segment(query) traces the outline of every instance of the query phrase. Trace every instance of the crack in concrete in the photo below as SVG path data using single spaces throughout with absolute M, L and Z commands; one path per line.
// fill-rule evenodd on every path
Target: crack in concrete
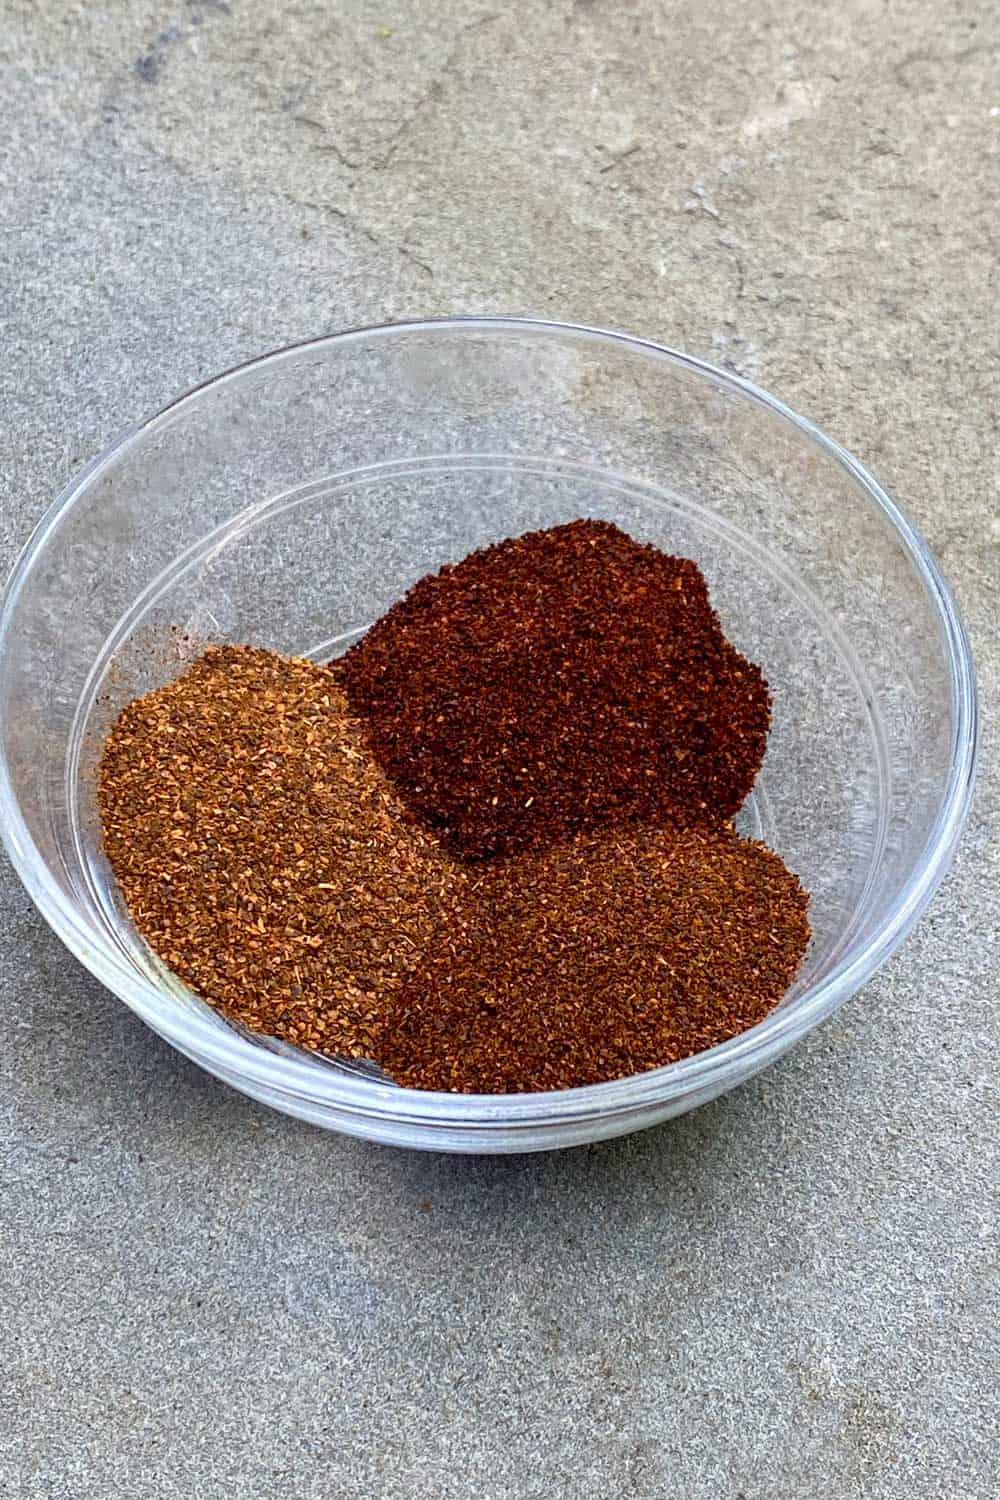
M 353 171 L 361 170 L 364 163 L 348 156 L 337 143 L 330 138 L 325 126 L 308 116 L 296 115 L 292 117 L 295 123 L 307 126 L 322 132 L 326 138 L 323 142 L 312 145 L 309 150 L 317 154 L 326 154 L 333 155 L 343 166 Z
M 402 142 L 428 105 L 440 97 L 443 80 L 451 75 L 457 64 L 466 36 L 500 19 L 500 13 L 493 11 L 468 23 L 458 31 L 438 73 L 418 99 L 410 112 L 387 139 L 382 152 L 371 164 L 374 170 L 385 170 L 390 164 Z
M 641 150 L 641 143 L 636 142 L 629 146 L 598 169 L 599 175 L 610 173 L 627 160 Z
M 327 202 L 300 199 L 284 190 L 276 194 L 284 201 L 296 207 L 305 208 L 321 214 L 328 214 L 345 224 L 347 228 L 364 238 L 370 244 L 384 253 L 389 251 L 414 264 L 430 277 L 434 275 L 432 266 L 422 259 L 413 251 L 403 244 L 389 244 L 377 235 L 361 220 L 347 211 Z
M 360 171 L 367 165 L 370 170 L 381 171 L 388 167 L 405 137 L 427 107 L 440 96 L 443 81 L 454 71 L 465 38 L 471 33 L 481 29 L 500 18 L 500 13 L 489 13 L 468 23 L 458 31 L 439 71 L 416 101 L 410 111 L 386 139 L 381 151 L 368 163 L 348 155 L 329 135 L 327 127 L 320 121 L 306 114 L 296 113 L 290 116 L 295 123 L 322 134 L 325 139 L 312 145 L 309 149 L 318 154 L 332 155 L 341 165 L 352 171 Z M 429 271 L 424 262 L 411 255 L 415 262 Z

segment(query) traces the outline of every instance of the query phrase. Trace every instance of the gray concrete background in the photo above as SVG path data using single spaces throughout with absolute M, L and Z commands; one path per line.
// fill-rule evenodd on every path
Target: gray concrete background
M 0 1494 L 16 1496 L 545 1497 L 676 1496 L 730 1500 L 984 1500 L 997 1494 L 997 796 L 998 628 L 997 263 L 1000 19 L 989 0 L 846 0 L 841 4 L 583 0 L 518 5 L 221 0 L 1 0 L 0 554 L 6 567 L 56 489 L 117 431 L 195 381 L 267 347 L 345 325 L 425 312 L 490 310 L 559 315 L 643 332 L 753 375 L 857 451 L 915 514 L 955 585 L 977 648 L 986 730 L 980 797 L 954 873 L 908 946 L 857 1000 L 779 1066 L 726 1100 L 646 1136 L 554 1157 L 473 1160 L 406 1155 L 311 1131 L 232 1094 L 175 1056 L 81 970 L 43 927 L 12 873 L 0 873 L 3 1018 L 0 1267 Z

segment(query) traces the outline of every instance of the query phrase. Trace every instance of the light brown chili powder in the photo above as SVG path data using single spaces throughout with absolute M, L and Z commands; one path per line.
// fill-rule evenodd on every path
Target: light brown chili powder
M 99 807 L 107 855 L 137 929 L 166 964 L 205 999 L 251 1028 L 341 1056 L 372 1055 L 383 1007 L 406 973 L 423 958 L 428 934 L 445 926 L 450 890 L 466 873 L 440 852 L 432 837 L 403 817 L 382 773 L 364 749 L 359 728 L 329 673 L 313 664 L 243 646 L 212 647 L 177 680 L 127 705 L 107 739 L 99 773 Z

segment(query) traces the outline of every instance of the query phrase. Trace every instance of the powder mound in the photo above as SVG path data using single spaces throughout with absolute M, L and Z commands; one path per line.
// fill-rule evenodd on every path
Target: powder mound
M 98 798 L 105 850 L 136 927 L 162 960 L 205 999 L 242 1024 L 301 1045 L 348 1057 L 372 1055 L 385 1001 L 420 957 L 427 933 L 442 925 L 451 887 L 466 876 L 427 833 L 409 821 L 364 745 L 361 730 L 329 672 L 310 663 L 247 647 L 212 647 L 177 680 L 132 702 L 121 713 L 106 742 L 99 771 Z
M 809 940 L 808 895 L 776 854 L 726 828 L 669 830 L 641 827 L 615 834 L 591 830 L 562 845 L 482 866 L 424 956 L 397 991 L 385 1014 L 377 1061 L 400 1083 L 414 1088 L 490 1093 L 558 1089 L 610 1080 L 661 1066 L 726 1040 L 765 1018 L 793 980 Z
M 98 800 L 107 855 L 136 927 L 167 966 L 223 1013 L 248 1027 L 330 1055 L 372 1058 L 400 1083 L 419 1088 L 503 1093 L 567 1087 L 641 1072 L 712 1045 L 756 1023 L 776 1004 L 797 970 L 808 939 L 807 896 L 777 856 L 722 826 L 603 826 L 519 855 L 475 863 L 457 860 L 407 814 L 367 747 L 361 727 L 330 671 L 261 649 L 212 647 L 175 681 L 127 705 L 106 740 L 99 771 Z
M 725 639 L 697 564 L 636 542 L 610 523 L 583 520 L 498 543 L 422 579 L 376 623 L 335 668 L 374 754 L 409 808 L 461 856 L 475 858 L 535 847 L 603 822 L 650 819 L 682 825 L 726 821 L 744 801 L 765 754 L 771 700 L 762 673 Z

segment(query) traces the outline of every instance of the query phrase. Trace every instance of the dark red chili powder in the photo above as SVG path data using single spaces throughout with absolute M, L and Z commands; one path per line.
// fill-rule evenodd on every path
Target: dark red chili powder
M 475 858 L 543 845 L 586 827 L 612 821 L 652 820 L 680 825 L 726 822 L 743 802 L 764 757 L 770 714 L 770 696 L 762 673 L 725 639 L 697 564 L 636 542 L 611 523 L 582 520 L 498 543 L 420 580 L 348 653 L 337 669 L 373 752 L 409 808 L 461 856 Z

